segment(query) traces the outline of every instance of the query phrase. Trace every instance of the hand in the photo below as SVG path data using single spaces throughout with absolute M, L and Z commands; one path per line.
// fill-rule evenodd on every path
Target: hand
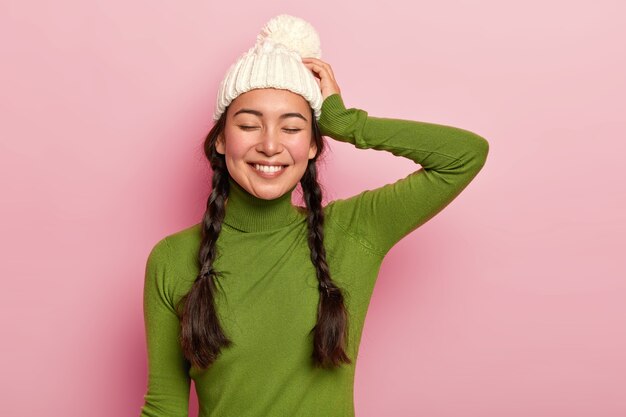
M 324 100 L 329 96 L 336 93 L 341 95 L 340 89 L 335 79 L 331 68 L 329 64 L 317 58 L 308 57 L 306 58 L 302 58 L 302 61 L 306 67 L 310 69 L 315 77 L 319 79 L 322 96 Z

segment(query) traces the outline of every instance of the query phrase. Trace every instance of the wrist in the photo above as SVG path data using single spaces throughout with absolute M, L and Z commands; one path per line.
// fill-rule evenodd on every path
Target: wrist
M 321 114 L 318 122 L 322 135 L 329 136 L 341 135 L 351 123 L 351 119 L 349 116 L 341 95 L 338 93 L 333 93 L 325 98 L 321 107 Z

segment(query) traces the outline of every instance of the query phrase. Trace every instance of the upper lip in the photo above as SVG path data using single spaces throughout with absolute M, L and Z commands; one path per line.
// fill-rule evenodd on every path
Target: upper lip
M 278 162 L 260 161 L 253 161 L 248 163 L 252 164 L 256 164 L 270 166 L 280 166 L 289 165 L 287 164 L 283 164 Z

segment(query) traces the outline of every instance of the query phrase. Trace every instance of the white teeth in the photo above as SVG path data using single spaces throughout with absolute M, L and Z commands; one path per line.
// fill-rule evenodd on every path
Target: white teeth
M 270 166 L 266 165 L 254 164 L 255 169 L 256 169 L 265 173 L 273 173 L 282 170 L 283 166 Z

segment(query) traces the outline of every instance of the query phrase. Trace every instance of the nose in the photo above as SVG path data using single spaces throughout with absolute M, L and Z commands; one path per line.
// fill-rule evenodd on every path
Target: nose
M 268 128 L 262 130 L 259 142 L 256 147 L 256 150 L 268 156 L 272 156 L 280 153 L 283 149 L 283 145 L 280 139 L 278 132 L 276 132 L 274 128 Z

